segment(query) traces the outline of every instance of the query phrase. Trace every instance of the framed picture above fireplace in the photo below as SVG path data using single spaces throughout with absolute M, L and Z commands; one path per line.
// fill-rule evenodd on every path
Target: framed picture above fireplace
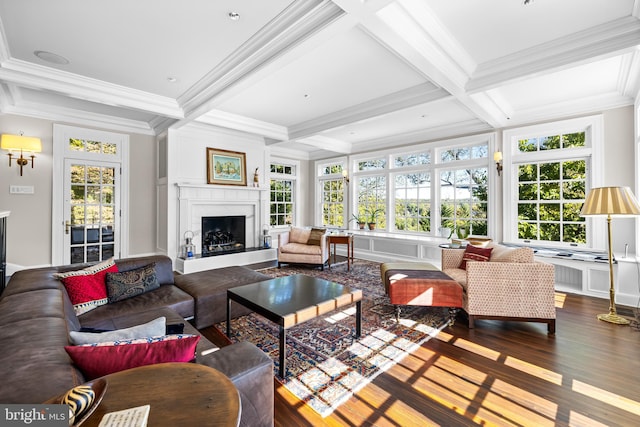
M 218 149 L 207 147 L 207 183 L 212 184 L 235 185 L 246 186 L 246 157 L 245 153 Z

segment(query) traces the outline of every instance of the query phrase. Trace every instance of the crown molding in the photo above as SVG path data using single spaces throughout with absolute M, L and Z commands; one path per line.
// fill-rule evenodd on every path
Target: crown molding
M 7 60 L 11 57 L 10 54 L 8 42 L 6 36 L 6 34 L 4 30 L 4 26 L 2 21 L 0 18 L 0 63 L 2 63 Z
M 273 156 L 291 158 L 297 160 L 310 160 L 311 156 L 310 152 L 306 151 L 289 148 L 285 147 L 281 147 L 277 145 L 270 145 L 270 155 Z
M 233 129 L 248 133 L 252 133 L 278 140 L 286 140 L 290 138 L 286 127 L 226 112 L 219 110 L 213 110 L 197 118 L 195 121 L 219 127 Z
M 184 117 L 182 111 L 174 99 L 145 92 L 52 68 L 12 58 L 0 63 L 0 80 L 39 90 L 47 90 L 76 98 L 108 105 L 144 111 L 176 118 Z
M 480 64 L 465 88 L 469 92 L 475 92 L 487 90 L 509 82 L 522 80 L 531 75 L 558 71 L 558 69 L 572 67 L 596 58 L 609 57 L 618 54 L 622 51 L 635 48 L 640 42 L 640 21 L 633 17 L 625 17 L 555 40 L 532 47 L 487 63 Z
M 290 139 L 296 139 L 304 138 L 328 130 L 397 111 L 419 105 L 448 99 L 452 96 L 448 92 L 429 83 L 419 85 L 348 108 L 325 115 L 312 120 L 293 125 L 289 129 Z
M 542 121 L 548 121 L 559 120 L 566 117 L 578 116 L 633 105 L 634 101 L 632 97 L 623 97 L 619 92 L 612 93 L 570 100 L 553 104 L 548 104 L 531 108 L 527 108 L 519 109 L 514 115 L 509 122 L 509 126 L 513 126 L 527 124 Z
M 77 125 L 89 126 L 107 130 L 147 135 L 155 135 L 155 131 L 145 122 L 119 118 L 113 116 L 87 112 L 59 107 L 51 107 L 39 104 L 37 105 L 23 104 L 25 105 L 15 105 L 9 106 L 3 109 L 3 113 L 32 117 L 57 122 L 62 122 Z
M 199 81 L 177 99 L 183 107 L 186 119 L 193 119 L 214 108 L 213 104 L 216 97 L 251 73 L 255 72 L 280 56 L 289 49 L 311 37 L 318 31 L 344 14 L 344 11 L 329 0 L 313 0 L 315 1 L 294 2 L 281 14 L 264 27 L 260 31 L 233 54 L 208 73 Z
M 475 119 L 465 121 L 434 127 L 427 130 L 416 131 L 394 136 L 371 140 L 353 144 L 353 152 L 367 152 L 378 149 L 387 149 L 407 145 L 473 134 L 495 130 L 490 125 Z
M 640 88 L 640 49 L 636 48 L 629 54 L 622 57 L 623 63 L 618 84 L 618 89 L 622 95 L 632 98 L 636 97 Z

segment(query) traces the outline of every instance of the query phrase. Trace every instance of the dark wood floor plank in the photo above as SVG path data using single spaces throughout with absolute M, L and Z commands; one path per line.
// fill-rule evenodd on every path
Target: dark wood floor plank
M 557 311 L 557 331 L 555 335 L 546 334 L 546 325 L 520 322 L 477 321 L 475 329 L 469 330 L 461 317 L 452 328 L 446 328 L 438 337 L 423 344 L 418 350 L 378 377 L 324 420 L 303 404 L 276 382 L 275 422 L 276 426 L 391 426 L 430 425 L 453 426 L 484 425 L 564 426 L 575 425 L 598 426 L 640 426 L 640 331 L 627 326 L 609 324 L 596 319 L 596 315 L 608 310 L 607 300 L 569 294 L 565 294 L 564 303 Z M 623 307 L 624 313 L 633 314 L 632 308 Z

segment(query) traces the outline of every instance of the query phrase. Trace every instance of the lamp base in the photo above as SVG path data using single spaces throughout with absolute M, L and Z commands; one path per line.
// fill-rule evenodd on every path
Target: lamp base
M 597 315 L 597 319 L 611 323 L 622 325 L 626 325 L 630 324 L 630 320 L 627 319 L 616 314 L 608 313 L 606 314 L 601 314 Z

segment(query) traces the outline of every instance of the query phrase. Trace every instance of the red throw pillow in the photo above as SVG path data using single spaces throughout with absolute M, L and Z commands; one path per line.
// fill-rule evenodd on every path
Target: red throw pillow
M 66 346 L 64 348 L 88 381 L 112 373 L 136 367 L 158 363 L 173 362 L 189 362 L 194 360 L 196 347 L 201 337 L 197 335 L 170 335 L 143 339 L 91 344 L 76 346 Z
M 118 273 L 118 268 L 113 259 L 108 260 L 81 270 L 53 274 L 57 278 L 63 283 L 73 305 L 76 315 L 82 314 L 108 302 L 106 283 L 106 273 Z
M 470 244 L 466 246 L 464 254 L 459 268 L 466 270 L 466 265 L 467 261 L 476 261 L 487 262 L 489 259 L 493 248 L 482 248 L 474 246 Z

